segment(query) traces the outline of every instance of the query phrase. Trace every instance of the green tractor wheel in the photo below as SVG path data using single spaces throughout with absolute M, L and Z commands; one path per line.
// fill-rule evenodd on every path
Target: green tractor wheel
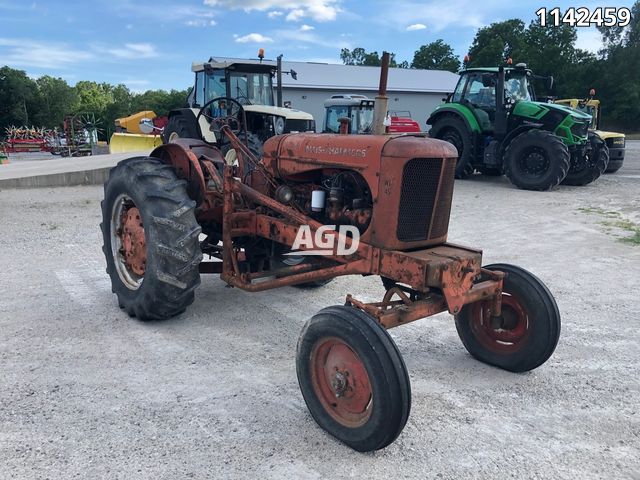
M 559 137 L 548 131 L 533 129 L 525 132 L 515 137 L 507 147 L 504 156 L 505 174 L 513 184 L 522 189 L 541 191 L 548 190 L 558 185 L 566 176 L 570 166 L 570 155 L 566 146 Z
M 571 166 L 565 178 L 562 182 L 563 185 L 579 186 L 583 186 L 593 182 L 601 176 L 606 170 L 609 164 L 609 151 L 607 146 L 603 142 L 599 144 L 592 144 L 592 149 L 582 157 L 572 158 L 571 162 Z
M 456 164 L 455 177 L 460 179 L 464 178 L 473 172 L 474 168 L 471 164 L 472 150 L 472 136 L 465 124 L 462 120 L 453 115 L 443 115 L 434 124 L 429 133 L 431 137 L 443 140 L 455 146 L 458 151 L 459 156 Z

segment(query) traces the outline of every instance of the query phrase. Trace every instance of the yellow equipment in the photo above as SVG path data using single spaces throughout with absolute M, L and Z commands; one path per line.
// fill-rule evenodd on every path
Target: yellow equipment
M 609 163 L 605 173 L 613 173 L 617 171 L 622 167 L 625 155 L 625 144 L 626 138 L 624 134 L 617 132 L 603 131 L 599 129 L 601 116 L 600 105 L 600 100 L 594 99 L 595 92 L 592 88 L 589 99 L 578 99 L 576 98 L 555 100 L 555 103 L 565 105 L 578 110 L 586 112 L 592 116 L 590 131 L 599 137 L 607 145 L 609 152 Z
M 148 130 L 153 130 L 153 127 L 149 128 L 149 124 L 156 116 L 155 112 L 151 111 L 142 111 L 126 117 L 115 119 L 116 132 L 111 136 L 109 148 L 111 153 L 120 153 L 142 151 L 149 151 L 162 144 L 162 138 L 160 135 L 160 131 L 156 131 L 155 134 L 150 134 Z

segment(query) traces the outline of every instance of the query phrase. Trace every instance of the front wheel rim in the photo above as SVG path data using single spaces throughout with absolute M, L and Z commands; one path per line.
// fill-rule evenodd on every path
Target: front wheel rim
M 138 290 L 143 282 L 147 259 L 147 253 L 144 227 L 141 214 L 132 199 L 124 193 L 116 198 L 113 205 L 110 226 L 110 235 L 112 256 L 116 271 L 123 284 L 130 290 Z
M 358 355 L 348 344 L 336 337 L 323 338 L 315 344 L 312 350 L 310 366 L 312 387 L 316 396 L 324 409 L 335 421 L 348 428 L 356 428 L 365 424 L 371 416 L 373 409 L 373 396 L 371 384 L 366 367 Z
M 520 351 L 527 341 L 531 331 L 531 319 L 526 308 L 520 303 L 516 297 L 504 291 L 502 298 L 502 314 L 499 325 L 495 324 L 491 316 L 491 301 L 476 302 L 471 307 L 471 330 L 476 338 L 485 349 L 499 354 L 510 354 Z

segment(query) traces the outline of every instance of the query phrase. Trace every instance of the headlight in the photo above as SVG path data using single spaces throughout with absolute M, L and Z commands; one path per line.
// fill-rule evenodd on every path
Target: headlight
M 281 117 L 276 117 L 274 122 L 274 126 L 275 134 L 278 135 L 282 134 L 284 132 L 285 122 L 283 118 Z

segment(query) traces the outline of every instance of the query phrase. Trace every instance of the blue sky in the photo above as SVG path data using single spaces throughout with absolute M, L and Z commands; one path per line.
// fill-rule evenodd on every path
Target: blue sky
M 340 63 L 339 52 L 342 47 L 395 52 L 398 60 L 411 60 L 414 52 L 419 46 L 440 38 L 451 44 L 459 55 L 465 55 L 478 27 L 509 18 L 521 18 L 528 24 L 539 7 L 596 6 L 631 6 L 633 0 L 626 0 L 615 3 L 514 1 L 480 0 L 399 0 L 377 1 L 353 0 L 152 0 L 34 1 L 0 0 L 0 64 L 22 69 L 34 77 L 44 74 L 63 77 L 72 84 L 79 80 L 92 80 L 126 84 L 131 90 L 140 91 L 152 88 L 186 88 L 192 83 L 191 62 L 205 60 L 214 55 L 254 58 L 259 47 L 265 48 L 267 58 L 274 58 L 281 53 L 289 60 Z M 593 29 L 579 29 L 578 47 L 596 51 L 600 35 Z

